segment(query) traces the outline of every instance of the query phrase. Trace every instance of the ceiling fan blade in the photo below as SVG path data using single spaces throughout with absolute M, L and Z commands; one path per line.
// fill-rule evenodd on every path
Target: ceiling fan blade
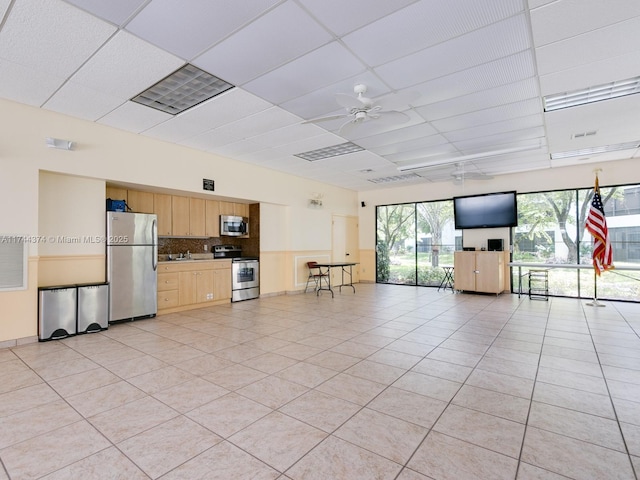
M 340 114 L 338 115 L 334 115 L 316 118 L 307 120 L 302 122 L 304 124 L 311 123 L 315 123 L 327 121 L 335 120 L 348 117 L 351 115 L 347 114 Z
M 341 106 L 347 108 L 349 111 L 353 108 L 359 108 L 361 107 L 359 99 L 350 95 L 339 93 L 335 94 L 336 102 Z
M 377 116 L 370 116 L 371 119 L 376 121 L 378 124 L 391 125 L 406 123 L 410 120 L 410 117 L 404 113 L 396 111 L 381 111 L 375 115 Z
M 421 97 L 420 93 L 413 91 L 405 91 L 394 94 L 387 95 L 374 100 L 375 104 L 380 106 L 386 110 L 395 110 L 407 108 Z
M 339 128 L 338 132 L 340 135 L 344 135 L 348 134 L 354 130 L 355 128 L 360 122 L 353 119 L 345 123 Z

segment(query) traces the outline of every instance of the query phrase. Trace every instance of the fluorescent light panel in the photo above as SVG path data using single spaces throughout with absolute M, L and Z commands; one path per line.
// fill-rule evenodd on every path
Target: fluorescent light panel
M 178 70 L 163 79 L 148 89 L 131 99 L 131 101 L 171 114 L 175 115 L 218 95 L 234 87 L 234 86 L 190 64 L 186 64 Z
M 569 158 L 573 157 L 591 155 L 612 152 L 640 148 L 640 141 L 634 141 L 625 143 L 587 148 L 571 151 L 551 153 L 551 159 L 554 160 Z
M 640 93 L 640 76 L 633 78 L 604 84 L 570 92 L 550 95 L 544 97 L 544 110 L 547 112 L 596 102 L 624 96 L 634 94 Z
M 540 145 L 534 145 L 524 146 L 479 153 L 456 157 L 440 161 L 429 161 L 413 164 L 399 166 L 397 167 L 399 171 L 406 171 L 445 166 L 467 161 L 489 158 L 507 154 L 520 152 L 539 149 Z
M 324 159 L 356 152 L 364 150 L 364 148 L 351 142 L 347 142 L 345 143 L 305 152 L 293 155 L 295 156 L 311 162 Z

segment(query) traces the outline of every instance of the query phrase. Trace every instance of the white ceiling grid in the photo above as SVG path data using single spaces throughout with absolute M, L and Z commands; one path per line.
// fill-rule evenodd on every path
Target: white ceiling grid
M 419 169 L 409 183 L 451 181 L 457 157 L 480 156 L 463 162 L 464 171 L 492 176 L 584 162 L 607 161 L 639 155 L 637 150 L 551 161 L 549 153 L 640 140 L 640 97 L 630 96 L 545 114 L 542 96 L 640 76 L 640 2 L 633 0 L 423 0 L 255 0 L 250 2 L 175 0 L 0 0 L 0 96 L 120 129 L 355 190 L 392 187 L 399 183 L 372 183 L 373 179 L 403 175 L 397 167 L 421 162 L 448 163 L 445 167 Z M 133 103 L 130 99 L 188 62 L 232 84 L 236 87 L 176 116 Z M 360 83 L 367 86 L 366 96 L 375 100 L 391 93 L 418 92 L 419 98 L 401 108 L 410 120 L 396 125 L 369 119 L 343 134 L 340 129 L 348 117 L 319 123 L 304 123 L 314 118 L 347 113 L 334 99 L 337 92 L 355 97 L 353 87 Z M 366 150 L 310 163 L 293 155 L 350 141 Z M 530 147 L 534 150 L 483 158 L 483 154 L 509 149 Z M 596 135 L 573 138 L 580 131 L 597 131 Z

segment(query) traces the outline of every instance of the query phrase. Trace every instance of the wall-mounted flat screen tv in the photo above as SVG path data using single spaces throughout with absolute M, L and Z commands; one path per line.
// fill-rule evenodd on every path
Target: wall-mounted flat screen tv
M 454 217 L 456 229 L 491 228 L 500 227 L 510 227 L 517 226 L 517 204 L 516 191 L 511 192 L 505 192 L 471 196 L 454 197 Z

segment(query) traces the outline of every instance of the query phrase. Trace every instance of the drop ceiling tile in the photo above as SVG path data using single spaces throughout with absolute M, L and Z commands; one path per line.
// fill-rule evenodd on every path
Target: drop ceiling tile
M 328 132 L 325 132 L 317 136 L 298 140 L 294 142 L 276 147 L 275 150 L 281 153 L 293 155 L 326 147 L 337 145 L 345 142 L 344 139 Z
M 598 0 L 565 0 L 550 4 L 543 8 L 538 8 L 531 11 L 531 21 L 534 43 L 536 47 L 542 46 L 577 36 L 587 32 L 616 24 L 640 15 L 640 3 L 636 0 L 616 0 L 615 5 Z
M 170 120 L 145 132 L 147 135 L 169 141 L 181 141 L 201 134 L 207 131 L 267 109 L 272 105 L 249 93 L 237 88 L 233 88 L 176 116 Z
M 446 133 L 443 135 L 452 142 L 457 142 L 471 139 L 480 138 L 491 135 L 496 134 L 531 128 L 541 127 L 543 124 L 542 115 L 529 115 L 531 116 L 517 118 L 508 120 L 485 124 Z
M 455 147 L 460 151 L 468 153 L 475 153 L 479 151 L 492 151 L 517 147 L 539 147 L 539 151 L 547 151 L 545 136 L 544 127 L 532 127 L 520 129 L 515 131 L 503 132 L 482 137 L 472 138 L 455 142 Z
M 265 133 L 250 137 L 251 141 L 261 145 L 265 148 L 270 147 L 278 147 L 276 146 L 292 143 L 301 139 L 314 137 L 327 132 L 319 127 L 312 124 L 303 124 L 297 123 L 290 125 L 275 129 Z
M 231 132 L 239 138 L 250 138 L 272 130 L 298 123 L 301 121 L 299 117 L 277 107 L 272 107 L 249 116 L 243 117 L 240 121 L 232 122 L 217 128 L 218 131 L 227 131 Z
M 256 18 L 277 3 L 279 0 L 256 0 L 249 2 L 238 2 L 234 0 L 220 0 L 209 2 L 191 2 L 187 8 L 182 0 L 154 0 L 146 5 L 144 9 L 134 17 L 126 27 L 128 31 L 185 59 L 189 60 L 201 54 L 207 49 L 239 28 Z
M 4 16 L 10 4 L 10 0 L 0 0 L 0 19 L 4 18 Z
M 243 155 L 249 154 L 263 150 L 263 147 L 259 144 L 251 140 L 243 140 L 241 141 L 227 144 L 222 146 L 209 149 L 207 150 L 219 155 L 231 158 L 236 158 L 240 159 Z
M 399 10 L 408 5 L 416 2 L 416 0 L 394 0 L 392 3 L 387 0 L 352 0 L 345 2 L 342 0 L 300 0 L 300 2 L 320 21 L 325 25 L 334 33 L 341 36 L 367 24 L 386 16 L 397 10 Z M 335 13 L 340 11 L 340 15 Z
M 484 90 L 507 84 L 536 76 L 534 57 L 530 51 L 520 53 L 449 75 L 411 87 L 411 89 L 420 92 L 422 103 L 433 103 Z
M 192 63 L 235 85 L 241 85 L 285 63 L 311 51 L 332 40 L 332 36 L 295 3 L 287 1 L 221 42 L 195 59 Z M 255 55 L 258 44 L 261 54 Z M 252 61 L 238 61 L 250 57 Z M 287 24 L 287 28 L 281 27 Z
M 430 152 L 434 147 L 438 147 L 448 143 L 446 139 L 441 135 L 431 135 L 429 136 L 381 146 L 369 148 L 369 150 L 377 154 L 386 156 L 406 152 L 418 152 L 413 155 L 418 155 Z
M 529 47 L 526 18 L 523 14 L 502 21 L 423 50 L 375 68 L 375 72 L 388 83 L 395 88 L 406 88 L 416 84 L 468 69 L 472 67 L 497 60 L 523 51 Z
M 425 161 L 428 159 L 441 159 L 441 156 L 460 155 L 459 151 L 452 145 L 448 143 L 444 144 L 435 144 L 428 149 L 429 150 L 422 149 L 403 151 L 396 153 L 386 154 L 385 158 L 395 163 L 400 163 L 410 161 L 414 162 Z
M 126 20 L 130 18 L 147 0 L 110 0 L 106 2 L 103 0 L 66 0 L 67 2 L 73 4 L 94 15 L 117 25 L 122 26 Z
M 214 129 L 195 136 L 189 136 L 177 142 L 185 146 L 206 151 L 212 151 L 219 152 L 221 148 L 238 140 L 238 137 L 230 132 L 220 132 L 216 129 Z
M 365 71 L 365 66 L 357 58 L 338 42 L 333 42 L 272 71 L 248 83 L 243 87 L 248 91 L 275 104 L 279 104 L 327 86 Z
M 142 40 L 127 32 L 120 31 L 90 59 L 71 77 L 71 81 L 127 100 L 135 96 L 182 66 L 184 62 L 179 58 L 164 51 Z
M 582 65 L 569 69 L 540 76 L 541 95 L 546 95 L 586 88 L 590 86 L 605 84 L 623 79 L 632 78 L 638 75 L 638 70 L 637 65 L 640 65 L 640 51 L 623 55 L 604 59 L 593 63 Z
M 368 149 L 372 149 L 378 147 L 383 147 L 387 145 L 418 139 L 431 136 L 437 133 L 435 129 L 428 123 L 424 123 L 401 128 L 394 131 L 358 139 L 356 143 Z
M 436 0 L 418 2 L 387 16 L 344 37 L 345 44 L 367 63 L 375 67 L 465 34 L 470 31 L 476 30 L 524 11 L 523 0 L 463 0 L 444 2 Z M 402 32 L 402 34 L 390 34 L 390 32 Z
M 115 27 L 59 0 L 24 0 L 15 3 L 0 31 L 0 58 L 45 72 L 56 77 L 66 77 L 74 72 L 116 31 Z
M 472 112 L 431 122 L 434 127 L 439 131 L 443 133 L 469 128 L 474 126 L 534 115 L 538 114 L 539 125 L 543 125 L 542 106 L 538 98 L 522 101 Z
M 536 54 L 539 67 L 539 74 L 544 75 L 558 71 L 564 70 L 595 62 L 636 52 L 640 49 L 640 36 L 638 32 L 640 28 L 640 17 L 636 17 L 623 22 L 548 45 L 536 49 Z
M 486 90 L 481 91 L 426 105 L 416 108 L 416 110 L 420 115 L 429 120 L 435 120 L 454 116 L 528 99 L 539 98 L 539 91 L 538 84 L 534 78 L 529 78 L 520 81 Z
M 282 152 L 278 152 L 272 149 L 257 149 L 259 150 L 242 153 L 237 155 L 238 160 L 256 164 L 266 164 L 270 161 L 275 163 L 288 161 L 289 159 L 296 158 L 289 154 L 283 154 Z M 235 144 L 231 144 L 232 147 Z
M 195 147 L 199 145 L 206 146 L 206 150 L 213 148 L 240 141 L 272 129 L 298 122 L 299 120 L 297 117 L 276 107 L 268 109 L 246 117 L 239 121 L 231 122 L 206 132 L 194 138 L 188 139 L 180 143 Z
M 41 107 L 46 101 L 64 82 L 64 78 L 54 76 L 46 72 L 4 60 L 0 58 L 0 70 L 2 73 L 2 81 L 0 81 L 0 97 L 10 99 L 24 104 Z
M 534 8 L 538 8 L 554 2 L 558 0 L 528 0 L 529 7 L 532 11 Z
M 330 172 L 337 172 L 354 171 L 362 169 L 379 167 L 389 165 L 389 161 L 370 152 L 356 152 L 349 154 L 324 159 L 313 162 L 316 166 L 326 169 Z
M 549 147 L 551 151 L 568 151 L 587 147 L 607 145 L 640 140 L 640 132 L 636 125 L 637 120 L 640 109 L 640 94 L 637 94 L 583 106 L 546 113 Z M 578 138 L 574 138 L 574 134 L 596 130 L 596 135 Z
M 99 123 L 135 133 L 140 133 L 173 118 L 170 114 L 146 107 L 134 102 L 128 101 L 101 118 L 97 122 Z
M 122 105 L 123 99 L 71 82 L 66 82 L 43 106 L 43 108 L 90 121 L 95 121 Z

